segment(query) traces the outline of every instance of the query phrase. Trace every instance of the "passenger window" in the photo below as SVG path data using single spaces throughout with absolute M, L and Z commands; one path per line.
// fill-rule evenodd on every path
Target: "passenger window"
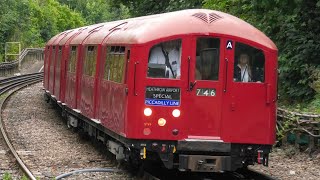
M 126 66 L 125 59 L 125 47 L 120 47 L 119 50 L 119 69 L 118 78 L 118 82 L 122 82 L 123 76 L 124 73 L 123 73 L 125 70 L 125 64 Z
M 54 67 L 52 66 L 54 66 L 55 56 L 56 53 L 55 46 L 52 47 L 51 57 L 51 61 L 50 66 Z
M 213 38 L 202 37 L 197 39 L 196 56 L 195 77 L 196 80 L 218 80 L 219 78 L 219 55 L 220 39 L 214 38 Z
M 149 54 L 148 66 L 148 70 L 147 77 L 156 78 L 161 78 L 180 79 L 181 73 L 181 39 L 177 39 L 179 40 L 173 40 L 160 43 L 152 47 Z
M 111 54 L 110 52 L 111 48 L 109 45 L 107 48 L 107 53 L 105 65 L 104 70 L 104 79 L 109 80 L 110 80 L 110 75 L 111 59 Z
M 123 78 L 123 74 L 125 69 L 125 47 L 123 46 L 108 46 L 107 49 L 107 53 L 105 65 L 104 70 L 104 79 L 116 82 L 122 82 Z
M 235 48 L 235 55 L 234 78 L 233 78 L 235 82 L 264 82 L 265 62 L 265 57 L 263 51 L 261 50 L 245 44 L 237 42 Z
M 96 62 L 97 50 L 97 46 L 87 46 L 86 57 L 85 55 L 84 66 L 84 74 L 90 76 L 95 76 Z
M 77 51 L 77 46 L 71 46 L 70 51 L 69 61 L 67 62 L 69 62 L 68 67 L 68 72 L 70 72 L 75 73 L 76 67 Z
M 57 66 L 55 67 L 60 68 L 62 55 L 62 46 L 59 46 L 58 52 L 57 65 Z

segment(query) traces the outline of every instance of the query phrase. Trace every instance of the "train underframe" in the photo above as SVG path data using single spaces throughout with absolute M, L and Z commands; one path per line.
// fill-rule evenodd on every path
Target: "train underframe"
M 138 140 L 125 138 L 107 129 L 95 120 L 85 117 L 76 110 L 71 109 L 64 104 L 58 101 L 47 90 L 45 96 L 45 100 L 57 106 L 61 112 L 62 117 L 66 119 L 68 127 L 83 132 L 105 144 L 108 150 L 115 155 L 116 159 L 120 161 L 127 161 L 136 166 L 140 166 L 144 161 L 161 162 L 167 169 L 179 169 L 180 171 L 203 172 L 216 172 L 235 171 L 241 168 L 246 168 L 248 165 L 261 164 L 268 167 L 268 160 L 272 147 L 271 145 L 247 144 L 228 143 L 206 140 L 191 140 L 173 141 L 151 140 Z

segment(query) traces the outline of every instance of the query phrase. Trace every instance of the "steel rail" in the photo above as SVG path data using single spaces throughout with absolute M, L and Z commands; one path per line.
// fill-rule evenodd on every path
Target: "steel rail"
M 33 78 L 27 79 L 17 79 L 17 80 L 19 83 L 16 82 L 9 86 L 4 87 L 6 88 L 1 88 L 2 91 L 1 91 L 0 95 L 2 95 L 6 92 L 10 90 L 14 90 L 11 92 L 5 97 L 2 101 L 0 105 L 0 110 L 2 113 L 3 106 L 5 103 L 9 98 L 11 96 L 16 92 L 21 89 L 26 87 L 32 84 L 34 84 L 42 81 L 42 74 L 37 75 L 40 77 L 34 78 L 31 73 L 30 76 Z M 5 130 L 5 127 L 2 119 L 1 112 L 0 115 L 0 127 L 1 133 L 5 141 L 11 152 L 17 161 L 22 170 L 26 173 L 27 177 L 32 180 L 36 180 L 36 178 L 35 177 L 23 162 L 16 151 L 15 150 L 9 139 Z
M 15 87 L 19 86 L 31 81 L 36 80 L 42 81 L 42 77 L 41 76 L 39 77 L 31 77 L 26 79 L 22 79 L 18 81 L 16 81 L 8 85 L 1 88 L 0 89 L 0 94 L 2 94 L 10 90 Z
M 40 73 L 23 74 L 25 75 L 14 76 L 3 79 L 0 80 L 0 86 L 5 85 L 3 84 L 7 84 L 19 79 L 27 78 L 31 76 L 38 76 L 38 74 L 43 74 L 43 72 L 39 72 Z

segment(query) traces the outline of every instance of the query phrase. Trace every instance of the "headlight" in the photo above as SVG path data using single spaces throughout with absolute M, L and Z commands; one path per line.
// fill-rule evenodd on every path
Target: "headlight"
M 179 117 L 180 115 L 180 110 L 176 109 L 175 108 L 172 112 L 172 115 L 175 117 Z
M 147 116 L 151 116 L 152 114 L 152 110 L 149 108 L 145 108 L 144 111 L 144 115 Z

